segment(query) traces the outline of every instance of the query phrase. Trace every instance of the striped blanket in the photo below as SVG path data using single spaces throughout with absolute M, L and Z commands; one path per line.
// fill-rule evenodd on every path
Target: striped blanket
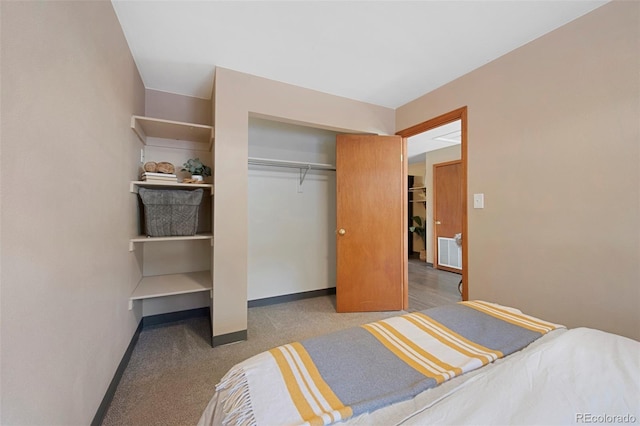
M 224 399 L 219 401 L 224 414 L 223 425 L 285 425 L 294 424 L 327 425 L 410 398 L 449 379 L 478 368 L 521 349 L 551 330 L 562 327 L 524 314 L 517 310 L 479 301 L 470 301 L 411 313 L 278 347 L 255 356 L 237 365 L 226 374 L 216 388 L 217 392 L 224 391 Z

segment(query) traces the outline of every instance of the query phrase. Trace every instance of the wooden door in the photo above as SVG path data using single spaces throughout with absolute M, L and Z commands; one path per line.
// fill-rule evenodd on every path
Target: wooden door
M 462 268 L 451 267 L 451 262 L 447 265 L 440 264 L 439 253 L 440 247 L 438 243 L 438 237 L 453 238 L 457 234 L 462 232 L 463 193 L 462 188 L 462 165 L 460 160 L 443 163 L 434 164 L 433 169 L 434 191 L 434 250 L 435 254 L 434 259 L 434 264 L 436 268 L 458 273 L 462 273 Z M 458 259 L 461 265 L 462 259 Z
M 398 136 L 338 135 L 336 141 L 336 175 L 337 211 L 336 252 L 337 256 L 336 273 L 336 308 L 338 312 L 357 312 L 407 309 L 408 304 L 407 253 L 407 229 L 406 206 L 407 202 L 406 157 L 406 141 Z

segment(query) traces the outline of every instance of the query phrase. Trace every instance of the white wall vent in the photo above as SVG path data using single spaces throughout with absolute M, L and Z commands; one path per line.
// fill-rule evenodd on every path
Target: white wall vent
M 438 263 L 439 265 L 462 270 L 462 249 L 456 242 L 455 238 L 450 238 L 438 237 Z

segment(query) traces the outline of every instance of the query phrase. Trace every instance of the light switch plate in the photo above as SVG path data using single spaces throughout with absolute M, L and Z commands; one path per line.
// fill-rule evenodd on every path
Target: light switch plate
M 480 209 L 484 208 L 484 194 L 482 193 L 478 193 L 480 194 L 474 194 L 473 197 L 474 208 L 476 209 Z

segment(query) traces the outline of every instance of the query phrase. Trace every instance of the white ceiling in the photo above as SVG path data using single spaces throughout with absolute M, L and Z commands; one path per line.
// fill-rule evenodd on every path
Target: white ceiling
M 219 66 L 332 94 L 392 108 L 400 106 L 495 59 L 500 56 L 606 3 L 602 0 L 489 1 L 485 0 L 451 1 L 185 1 L 111 0 L 146 88 L 208 99 L 211 93 L 214 68 Z
M 425 161 L 426 153 L 435 150 L 459 144 L 461 143 L 461 120 L 455 121 L 407 138 L 407 152 L 408 162 L 411 164 Z

